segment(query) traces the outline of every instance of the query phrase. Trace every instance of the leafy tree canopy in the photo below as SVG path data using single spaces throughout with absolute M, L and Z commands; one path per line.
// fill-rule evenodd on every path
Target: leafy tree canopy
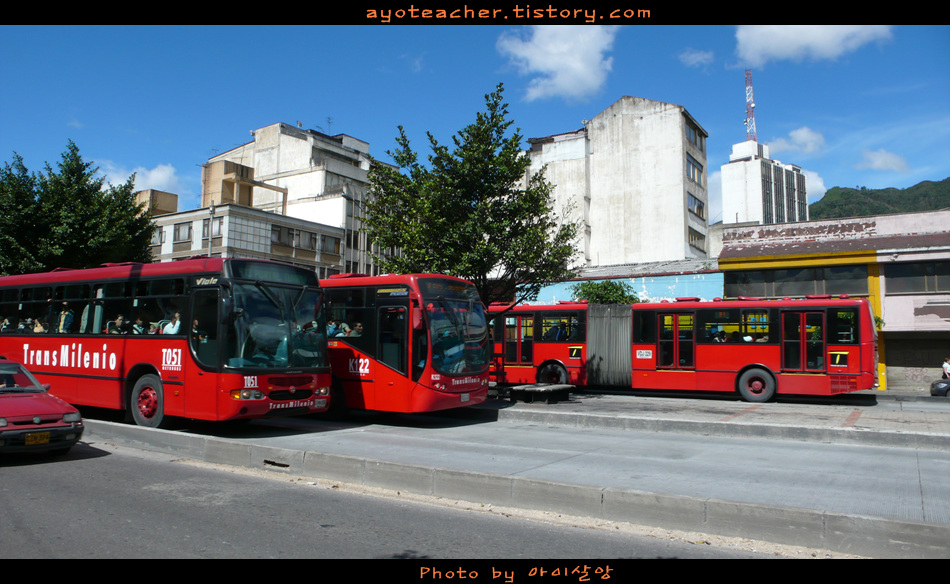
M 428 157 L 429 167 L 423 166 L 400 125 L 396 151 L 389 152 L 397 167 L 374 161 L 369 174 L 371 185 L 366 209 L 365 229 L 382 250 L 395 249 L 398 253 L 378 255 L 376 259 L 384 269 L 404 273 L 444 273 L 474 281 L 484 303 L 533 300 L 546 283 L 561 281 L 573 276 L 569 267 L 575 254 L 576 224 L 559 221 L 554 209 L 551 184 L 544 178 L 544 169 L 526 179 L 530 162 L 521 149 L 522 137 L 518 131 L 508 134 L 512 122 L 502 97 L 503 87 L 500 83 L 494 93 L 485 96 L 486 111 L 478 113 L 476 121 L 453 136 L 453 148 L 441 144 L 428 132 L 432 153 Z
M 574 300 L 586 300 L 592 304 L 631 304 L 640 302 L 630 283 L 618 280 L 605 280 L 603 281 L 586 281 L 575 284 L 570 287 Z
M 124 185 L 106 187 L 104 178 L 95 176 L 99 170 L 83 160 L 76 145 L 71 140 L 55 169 L 47 163 L 43 174 L 31 175 L 18 155 L 0 171 L 0 209 L 8 224 L 17 228 L 0 235 L 0 275 L 50 270 L 57 267 L 78 268 L 93 267 L 105 262 L 151 261 L 150 244 L 153 228 L 150 211 L 135 203 L 133 174 Z

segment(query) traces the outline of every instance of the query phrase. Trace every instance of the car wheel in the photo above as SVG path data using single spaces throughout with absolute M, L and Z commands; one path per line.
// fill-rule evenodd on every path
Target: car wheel
M 129 410 L 133 421 L 136 425 L 155 428 L 162 427 L 165 423 L 163 389 L 161 380 L 156 375 L 143 375 L 136 383 L 131 393 Z
M 745 401 L 758 403 L 770 401 L 774 396 L 776 389 L 775 382 L 771 374 L 764 370 L 757 368 L 746 370 L 739 378 L 738 383 L 738 390 L 741 396 Z

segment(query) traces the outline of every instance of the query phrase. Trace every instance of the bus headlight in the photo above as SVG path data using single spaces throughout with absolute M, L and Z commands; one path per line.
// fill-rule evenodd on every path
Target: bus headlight
M 315 395 L 320 396 L 324 396 L 329 395 L 330 389 L 329 387 L 319 387 L 314 391 Z
M 235 389 L 230 392 L 231 399 L 242 400 L 261 400 L 266 397 L 262 391 L 254 389 Z

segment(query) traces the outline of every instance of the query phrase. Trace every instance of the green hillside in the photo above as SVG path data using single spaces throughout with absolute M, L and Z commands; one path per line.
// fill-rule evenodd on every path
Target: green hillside
M 950 177 L 939 182 L 925 181 L 904 189 L 889 188 L 883 189 L 851 188 L 834 187 L 825 192 L 823 198 L 809 206 L 810 219 L 814 220 L 929 211 L 950 208 Z

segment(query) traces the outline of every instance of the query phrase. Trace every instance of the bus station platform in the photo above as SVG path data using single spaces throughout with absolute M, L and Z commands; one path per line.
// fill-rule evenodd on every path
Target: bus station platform
M 476 406 L 428 414 L 391 414 L 355 411 L 341 421 L 316 417 L 263 419 L 240 425 L 188 424 L 177 430 L 157 430 L 87 419 L 84 442 L 150 450 L 207 462 L 270 470 L 296 476 L 480 504 L 488 507 L 523 509 L 682 531 L 751 539 L 877 558 L 950 558 L 950 399 L 869 391 L 827 399 L 782 398 L 765 404 L 745 403 L 732 396 L 645 394 L 616 395 L 588 390 L 556 403 L 512 401 L 494 398 Z

